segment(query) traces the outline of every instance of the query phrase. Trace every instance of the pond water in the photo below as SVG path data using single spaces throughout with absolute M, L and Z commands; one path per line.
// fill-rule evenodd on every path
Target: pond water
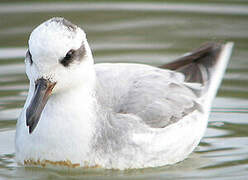
M 83 3 L 79 2 L 73 3 L 19 3 L 0 3 L 0 179 L 128 179 L 239 179 L 248 179 L 248 50 L 248 4 L 244 1 L 213 1 L 202 3 L 167 3 L 135 2 Z M 170 61 L 182 54 L 208 41 L 226 42 L 233 41 L 235 45 L 232 57 L 217 97 L 214 101 L 207 131 L 199 146 L 195 150 L 186 160 L 171 166 L 123 171 L 105 170 L 101 169 L 75 170 L 68 169 L 60 170 L 54 170 L 38 168 L 26 168 L 19 166 L 15 163 L 14 140 L 16 120 L 24 103 L 28 88 L 28 83 L 24 67 L 24 57 L 27 47 L 28 37 L 33 28 L 45 20 L 54 16 L 62 16 L 83 28 L 87 33 L 89 42 L 92 48 L 96 62 L 128 62 L 143 63 L 157 66 Z

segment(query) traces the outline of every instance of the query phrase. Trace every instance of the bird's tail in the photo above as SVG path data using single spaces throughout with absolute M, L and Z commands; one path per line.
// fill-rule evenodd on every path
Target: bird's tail
M 229 60 L 232 50 L 233 46 L 233 42 L 229 42 L 225 44 L 217 43 L 209 43 L 205 44 L 199 48 L 194 50 L 191 52 L 184 55 L 171 63 L 166 64 L 159 67 L 162 68 L 169 69 L 181 72 L 185 75 L 185 81 L 192 83 L 198 83 L 202 84 L 202 90 L 201 94 L 205 96 L 204 99 L 208 99 L 206 103 L 211 103 L 217 92 L 219 86 L 221 82 Z

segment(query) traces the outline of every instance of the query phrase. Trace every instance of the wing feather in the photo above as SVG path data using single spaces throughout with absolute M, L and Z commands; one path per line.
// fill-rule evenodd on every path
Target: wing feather
M 176 122 L 189 113 L 198 109 L 197 96 L 193 90 L 194 86 L 190 87 L 187 83 L 185 85 L 184 76 L 182 73 L 169 70 L 165 70 L 149 66 L 132 64 L 102 64 L 97 66 L 97 70 L 98 78 L 105 93 L 103 101 L 107 104 L 117 113 L 131 114 L 136 115 L 142 119 L 144 123 L 154 128 L 161 128 Z M 107 67 L 108 71 L 103 72 Z

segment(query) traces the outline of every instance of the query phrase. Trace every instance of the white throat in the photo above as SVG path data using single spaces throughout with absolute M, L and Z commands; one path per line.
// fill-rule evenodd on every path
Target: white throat
M 87 69 L 88 79 L 82 78 L 86 81 L 79 82 L 78 86 L 74 86 L 66 91 L 58 92 L 50 97 L 43 111 L 38 124 L 32 135 L 28 133 L 28 128 L 26 125 L 25 118 L 20 118 L 23 120 L 19 126 L 21 126 L 21 132 L 16 132 L 22 135 L 22 143 L 17 143 L 21 147 L 17 147 L 17 150 L 21 149 L 25 155 L 22 154 L 22 157 L 16 157 L 20 160 L 24 160 L 31 159 L 35 161 L 44 160 L 49 159 L 47 160 L 57 161 L 70 159 L 71 163 L 84 163 L 82 162 L 78 162 L 78 157 L 83 157 L 80 159 L 89 160 L 89 156 L 92 138 L 95 130 L 96 115 L 94 113 L 97 107 L 97 103 L 95 95 L 96 79 L 94 68 L 94 66 Z M 21 136 L 17 136 L 16 141 L 19 141 Z M 21 115 L 25 117 L 25 109 Z M 33 95 L 30 91 L 28 97 Z M 23 142 L 24 139 L 27 142 Z M 27 98 L 27 100 L 31 98 Z

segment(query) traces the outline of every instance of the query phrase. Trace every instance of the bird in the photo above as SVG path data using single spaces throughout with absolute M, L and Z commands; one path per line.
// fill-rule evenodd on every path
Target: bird
M 94 63 L 92 52 L 83 29 L 62 17 L 53 17 L 39 25 L 31 32 L 28 42 L 28 47 L 25 59 L 26 73 L 30 83 L 26 101 L 17 121 L 15 140 L 15 153 L 17 163 L 24 166 L 83 168 L 93 168 L 116 169 L 122 170 L 155 167 L 175 164 L 187 158 L 198 145 L 207 127 L 212 102 L 215 97 L 229 61 L 234 43 L 230 42 L 208 42 L 170 62 L 157 67 L 144 64 L 126 63 Z

